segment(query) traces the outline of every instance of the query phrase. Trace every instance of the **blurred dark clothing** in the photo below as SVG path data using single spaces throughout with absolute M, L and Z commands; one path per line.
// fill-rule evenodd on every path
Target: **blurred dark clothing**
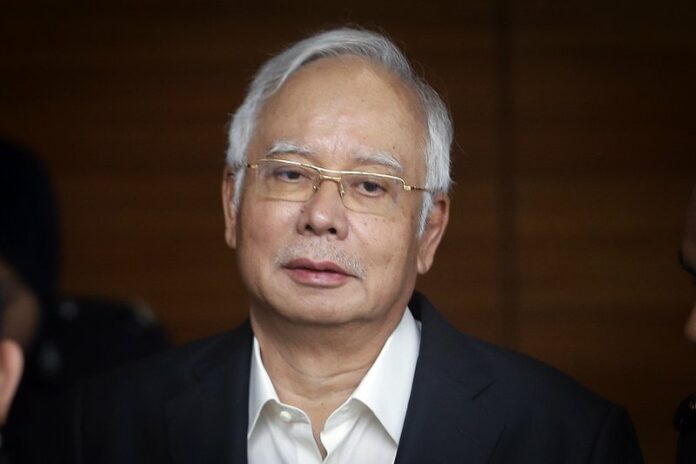
M 32 152 L 0 139 L 0 258 L 7 262 L 39 299 L 45 309 L 52 309 L 52 303 L 58 284 L 60 264 L 60 231 L 57 206 L 51 182 L 41 162 Z
M 0 451 L 0 464 L 8 457 L 11 464 L 27 464 L 55 462 L 60 454 L 62 432 L 60 428 L 67 418 L 70 391 L 79 380 L 158 351 L 168 345 L 163 331 L 147 309 L 126 303 L 95 298 L 63 299 L 57 296 L 60 265 L 60 227 L 54 192 L 49 178 L 40 161 L 30 152 L 0 139 L 0 259 L 14 271 L 39 301 L 40 321 L 31 346 L 24 347 L 25 363 L 24 372 L 6 423 L 2 430 L 2 447 Z
M 167 346 L 166 339 L 159 325 L 147 310 L 119 302 L 96 299 L 74 299 L 61 302 L 48 318 L 30 356 L 27 360 L 23 377 L 3 432 L 3 449 L 13 464 L 54 462 L 60 451 L 62 433 L 60 428 L 67 418 L 70 391 L 78 380 L 121 365 L 127 362 L 156 352 Z
M 677 449 L 677 464 L 692 464 L 696 463 L 696 394 L 693 394 L 683 400 L 676 412 L 674 418 L 674 426 L 679 431 L 679 435 Z

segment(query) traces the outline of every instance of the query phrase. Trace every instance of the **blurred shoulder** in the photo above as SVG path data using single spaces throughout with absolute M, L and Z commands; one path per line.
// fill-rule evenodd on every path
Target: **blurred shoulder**
M 83 394 L 100 396 L 107 395 L 132 396 L 142 398 L 149 396 L 158 397 L 175 395 L 181 388 L 185 388 L 209 371 L 220 369 L 229 364 L 245 358 L 248 351 L 250 357 L 252 336 L 248 322 L 235 329 L 163 351 L 94 377 L 84 382 L 81 387 Z
M 167 336 L 153 313 L 145 304 L 105 298 L 66 298 L 59 301 L 45 314 L 42 328 L 28 367 L 38 381 L 47 384 L 70 386 L 79 380 L 113 368 L 160 351 L 169 346 Z

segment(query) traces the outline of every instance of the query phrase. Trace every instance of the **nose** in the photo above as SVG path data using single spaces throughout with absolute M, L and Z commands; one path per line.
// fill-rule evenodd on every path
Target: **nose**
M 299 234 L 310 234 L 319 236 L 326 235 L 332 236 L 338 239 L 344 239 L 347 233 L 348 225 L 346 214 L 346 210 L 342 202 L 341 195 L 341 186 L 337 179 L 329 177 L 323 177 L 315 187 L 315 192 L 305 203 L 297 225 Z

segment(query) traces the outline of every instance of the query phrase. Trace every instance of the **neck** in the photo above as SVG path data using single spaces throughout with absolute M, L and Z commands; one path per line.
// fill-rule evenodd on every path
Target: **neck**
M 298 324 L 258 311 L 251 310 L 252 328 L 259 343 L 263 363 L 282 402 L 301 409 L 309 415 L 317 442 L 328 416 L 344 402 L 357 387 L 378 356 L 387 339 L 401 320 L 401 313 L 396 314 L 386 323 L 381 320 L 379 324 L 364 322 L 354 322 L 335 326 L 309 325 Z

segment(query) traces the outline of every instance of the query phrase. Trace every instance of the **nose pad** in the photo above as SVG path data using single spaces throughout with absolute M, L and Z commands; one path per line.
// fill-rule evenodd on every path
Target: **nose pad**
M 298 230 L 301 233 L 312 233 L 317 235 L 328 234 L 335 236 L 340 239 L 345 238 L 348 229 L 346 215 L 346 210 L 343 200 L 343 190 L 339 179 L 324 176 L 312 186 L 313 190 L 313 194 L 311 198 L 306 202 L 298 222 Z M 329 186 L 329 191 L 320 192 L 321 183 L 325 180 L 334 182 L 338 185 L 339 200 L 338 203 Z M 319 192 L 319 195 L 313 195 Z
M 320 176 L 317 180 L 312 187 L 315 194 L 319 189 L 324 181 L 328 181 L 333 182 L 337 185 L 339 195 L 342 201 L 346 193 L 345 192 L 344 187 L 341 181 L 341 177 L 324 176 Z

